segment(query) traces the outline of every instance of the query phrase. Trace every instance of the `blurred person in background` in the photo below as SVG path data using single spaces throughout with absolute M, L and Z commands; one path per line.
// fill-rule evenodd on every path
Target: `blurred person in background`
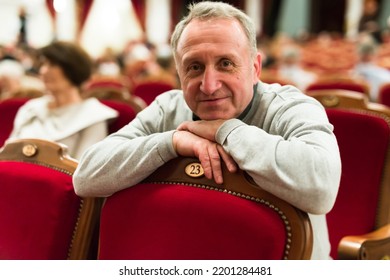
M 370 100 L 374 102 L 378 102 L 379 88 L 384 84 L 390 82 L 390 71 L 386 68 L 379 66 L 376 62 L 376 53 L 377 47 L 375 41 L 365 40 L 359 43 L 358 48 L 358 61 L 354 69 L 357 76 L 364 79 L 369 85 L 370 91 Z
M 305 90 L 307 86 L 317 80 L 317 75 L 313 72 L 308 71 L 303 68 L 301 64 L 301 58 L 300 49 L 295 46 L 285 46 L 281 51 L 280 57 L 278 63 L 278 74 L 283 78 L 289 80 L 301 90 Z
M 4 59 L 0 60 L 0 100 L 8 99 L 13 98 L 30 98 L 42 96 L 44 89 L 44 85 L 42 81 L 36 77 L 31 75 L 26 74 L 26 70 L 22 63 L 14 58 L 10 56 L 6 56 Z
M 0 60 L 0 100 L 11 98 L 16 93 L 20 91 L 21 87 L 21 80 L 25 73 L 22 64 L 17 61 L 13 59 L 7 59 Z
M 94 98 L 90 98 L 83 100 L 80 94 L 80 87 L 91 77 L 93 64 L 88 54 L 80 47 L 72 43 L 57 41 L 39 50 L 41 62 L 40 75 L 45 87 L 45 95 L 39 98 L 31 99 L 18 110 L 14 123 L 14 127 L 9 139 L 22 138 L 39 138 L 59 142 L 66 145 L 71 156 L 78 159 L 86 148 L 107 136 L 108 132 L 108 121 L 117 117 L 118 113 L 114 110 L 104 105 Z

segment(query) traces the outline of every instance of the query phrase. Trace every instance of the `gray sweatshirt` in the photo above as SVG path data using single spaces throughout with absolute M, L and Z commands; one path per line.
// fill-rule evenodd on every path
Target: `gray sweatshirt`
M 275 84 L 271 85 L 259 82 L 256 88 L 252 102 L 246 113 L 238 119 L 232 119 L 225 122 L 216 133 L 216 141 L 233 157 L 240 169 L 244 170 L 264 189 L 288 202 L 309 214 L 313 228 L 314 240 L 312 259 L 329 259 L 330 246 L 325 215 L 333 206 L 337 195 L 341 173 L 341 162 L 337 143 L 332 126 L 329 122 L 325 111 L 320 103 L 304 94 L 294 87 Z M 164 163 L 178 156 L 173 147 L 172 137 L 176 127 L 184 121 L 193 120 L 193 114 L 187 105 L 180 90 L 173 90 L 160 95 L 151 105 L 138 114 L 134 120 L 122 129 L 89 148 L 82 157 L 74 176 L 74 185 L 76 193 L 81 196 L 107 196 L 140 182 Z

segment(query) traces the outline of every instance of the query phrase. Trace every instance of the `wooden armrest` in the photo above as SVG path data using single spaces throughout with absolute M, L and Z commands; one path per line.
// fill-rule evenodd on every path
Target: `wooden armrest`
M 338 248 L 338 253 L 339 259 L 356 259 L 373 260 L 390 259 L 390 224 L 388 224 L 370 233 L 358 236 L 347 236 L 341 239 Z

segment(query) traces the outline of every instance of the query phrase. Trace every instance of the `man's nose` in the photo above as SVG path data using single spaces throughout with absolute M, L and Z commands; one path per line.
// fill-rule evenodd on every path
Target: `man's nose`
M 218 71 L 212 68 L 206 68 L 203 74 L 202 81 L 200 88 L 201 91 L 206 94 L 209 95 L 213 94 L 216 90 L 220 89 L 221 85 L 221 84 Z

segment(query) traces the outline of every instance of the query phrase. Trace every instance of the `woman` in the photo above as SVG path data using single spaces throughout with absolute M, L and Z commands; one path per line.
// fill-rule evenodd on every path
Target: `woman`
M 92 60 L 84 50 L 74 44 L 66 42 L 55 42 L 39 50 L 42 61 L 40 69 L 40 74 L 46 89 L 46 95 L 42 97 L 29 100 L 25 105 L 20 108 L 15 118 L 14 127 L 9 139 L 22 138 L 40 138 L 59 142 L 66 145 L 71 156 L 78 159 L 86 148 L 107 136 L 108 132 L 108 121 L 117 117 L 118 112 L 102 104 L 94 98 L 91 98 L 83 100 L 80 93 L 80 88 L 83 83 L 88 80 L 92 72 Z

